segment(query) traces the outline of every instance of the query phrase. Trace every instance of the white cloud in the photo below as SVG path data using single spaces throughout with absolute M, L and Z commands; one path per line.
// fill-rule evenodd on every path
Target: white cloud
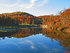
M 35 1 L 39 2 L 39 0 L 30 0 L 30 4 L 21 4 L 20 7 L 23 8 L 27 8 L 28 9 L 36 6 L 37 7 L 45 5 L 49 0 L 42 0 L 41 3 L 36 5 L 35 3 L 37 2 Z
M 37 6 L 42 6 L 49 1 L 47 0 L 42 0 L 40 4 L 36 5 L 35 3 L 37 2 L 35 1 L 39 2 L 39 0 L 28 0 L 31 2 L 27 3 L 23 3 L 22 0 L 17 0 L 16 3 L 12 4 L 5 3 L 1 4 L 0 5 L 2 5 L 6 7 L 12 7 L 16 6 L 17 7 L 24 8 L 28 9 L 33 7 L 34 5 L 34 7 Z M 21 2 L 22 2 L 22 3 L 21 4 Z
M 27 9 L 31 8 L 35 5 L 35 1 L 37 0 L 30 0 L 30 3 L 28 4 L 24 4 L 24 3 L 19 5 L 19 7 L 23 8 L 27 8 Z
M 20 1 L 21 0 L 17 0 L 16 3 L 13 4 L 3 3 L 0 4 L 1 5 L 5 7 L 13 7 L 18 5 Z
M 42 2 L 37 6 L 42 6 L 46 4 L 49 0 L 42 0 Z

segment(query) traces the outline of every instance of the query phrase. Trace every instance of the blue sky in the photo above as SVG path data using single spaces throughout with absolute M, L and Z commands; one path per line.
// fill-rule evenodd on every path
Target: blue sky
M 43 15 L 47 15 L 54 14 L 54 15 L 59 13 L 61 11 L 65 9 L 70 8 L 70 0 L 1 0 L 0 3 L 0 13 L 7 13 L 14 12 L 18 11 L 27 12 L 34 15 L 38 16 Z

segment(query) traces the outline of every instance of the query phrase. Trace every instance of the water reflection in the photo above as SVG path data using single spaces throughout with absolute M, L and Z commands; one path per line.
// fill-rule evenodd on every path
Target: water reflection
M 24 28 L 16 31 L 10 32 L 4 32 L 6 33 L 2 32 L 0 34 L 0 40 L 4 39 L 4 41 L 0 41 L 1 44 L 0 45 L 3 44 L 5 45 L 2 46 L 3 48 L 0 48 L 1 49 L 6 50 L 5 52 L 3 53 L 9 53 L 12 49 L 12 52 L 11 53 L 13 52 L 18 53 L 24 53 L 22 52 L 26 53 L 30 52 L 31 53 L 61 53 L 68 52 L 69 53 L 70 51 L 70 34 L 64 33 L 57 31 L 53 31 L 43 28 Z M 9 48 L 6 49 L 3 47 Z M 11 50 L 8 51 L 8 50 L 9 49 Z M 1 53 L 3 52 L 2 50 Z
M 17 33 L 17 31 L 13 31 L 11 32 L 0 32 L 0 39 L 5 39 L 6 37 L 11 38 L 11 35 L 15 35 L 13 34 Z
M 54 40 L 58 41 L 59 45 L 64 47 L 63 48 L 63 49 L 68 51 L 69 53 L 70 51 L 70 34 L 65 33 L 58 31 L 53 31 L 45 29 L 43 29 L 43 34 L 42 32 L 43 36 L 45 34 L 47 38 L 48 36 L 51 40 L 52 41 Z
M 42 28 L 25 28 L 18 30 L 16 34 L 12 35 L 11 36 L 11 37 L 22 38 L 27 37 L 33 35 L 42 33 L 41 32 Z

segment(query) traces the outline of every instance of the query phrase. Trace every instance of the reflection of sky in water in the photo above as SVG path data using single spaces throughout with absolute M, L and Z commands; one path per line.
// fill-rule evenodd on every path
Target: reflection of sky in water
M 0 40 L 0 53 L 64 53 L 64 51 L 62 47 L 63 46 L 59 46 L 58 42 L 54 40 L 52 42 L 51 39 L 46 37 L 41 34 L 36 34 L 38 35 L 34 35 L 24 38 L 7 38 L 4 40 Z

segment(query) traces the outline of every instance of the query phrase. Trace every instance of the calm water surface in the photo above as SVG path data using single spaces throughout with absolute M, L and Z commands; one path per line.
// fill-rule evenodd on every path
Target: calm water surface
M 46 29 L 38 28 L 24 28 L 16 31 L 8 32 L 0 32 L 0 53 L 62 53 L 66 52 L 70 53 L 70 35 L 68 34 L 55 31 L 51 31 Z

